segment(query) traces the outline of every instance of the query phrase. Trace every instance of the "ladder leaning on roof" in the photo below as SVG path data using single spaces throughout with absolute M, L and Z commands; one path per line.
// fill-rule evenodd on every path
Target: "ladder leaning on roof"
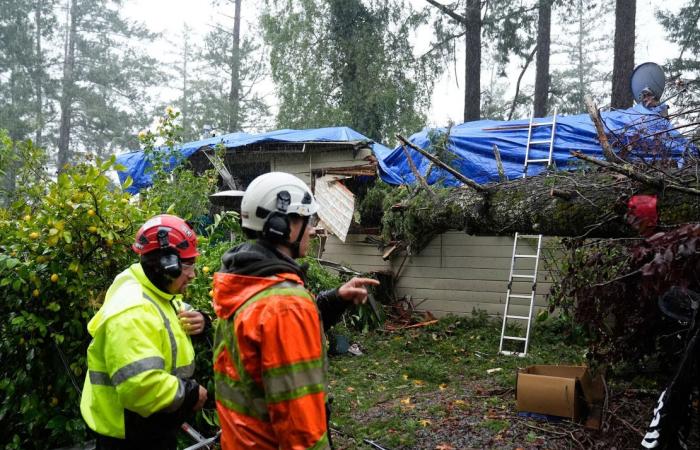
M 499 354 L 525 356 L 528 350 L 531 326 L 535 300 L 537 283 L 537 276 L 541 251 L 542 235 L 523 235 L 515 233 L 506 295 L 499 349 Z M 557 111 L 555 107 L 551 122 L 534 122 L 534 109 L 531 113 L 528 129 L 528 134 L 523 171 L 523 178 L 527 177 L 528 169 L 531 164 L 546 164 L 547 169 L 552 165 L 553 149 L 556 133 L 556 125 Z M 525 336 L 506 335 L 506 328 L 509 320 L 525 322 Z M 510 313 L 511 299 L 516 301 L 529 300 L 529 308 L 527 316 Z M 530 155 L 532 146 L 548 144 L 548 157 L 531 159 Z M 531 281 L 530 294 L 513 293 L 514 280 L 521 281 Z M 550 139 L 533 140 L 533 127 L 550 127 Z M 519 273 L 518 260 L 534 260 L 534 268 L 532 274 Z M 523 342 L 523 352 L 504 350 L 504 339 L 516 342 Z M 523 253 L 523 248 L 522 241 L 536 241 L 536 250 L 534 254 Z
M 234 190 L 238 189 L 232 176 L 226 167 L 224 162 L 216 153 L 214 149 L 207 149 L 202 152 L 221 176 L 223 181 L 228 185 L 230 189 Z

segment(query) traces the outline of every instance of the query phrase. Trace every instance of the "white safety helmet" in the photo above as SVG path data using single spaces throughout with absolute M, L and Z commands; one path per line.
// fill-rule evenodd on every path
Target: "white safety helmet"
M 263 237 L 286 242 L 289 238 L 289 224 L 287 216 L 293 214 L 308 218 L 318 212 L 318 206 L 310 189 L 304 182 L 295 176 L 284 172 L 270 172 L 255 178 L 246 189 L 242 199 L 241 208 L 242 227 L 252 231 L 261 232 Z

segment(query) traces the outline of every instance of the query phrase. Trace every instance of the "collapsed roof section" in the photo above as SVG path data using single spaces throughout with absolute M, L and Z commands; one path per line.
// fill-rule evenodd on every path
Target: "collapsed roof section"
M 297 153 L 338 150 L 340 148 L 345 148 L 355 151 L 368 146 L 379 157 L 392 153 L 390 149 L 372 141 L 365 136 L 347 127 L 329 127 L 309 130 L 278 130 L 260 134 L 232 133 L 183 144 L 175 148 L 174 153 L 165 146 L 156 150 L 169 159 L 171 171 L 181 158 L 190 159 L 196 170 L 200 166 L 210 165 L 204 153 L 220 144 L 226 149 L 225 159 L 231 159 L 237 152 L 264 153 Z M 117 155 L 117 163 L 122 165 L 127 169 L 117 172 L 122 185 L 130 175 L 134 183 L 126 190 L 133 194 L 151 185 L 152 181 L 149 169 L 151 163 L 143 150 Z
M 506 176 L 510 179 L 522 177 L 529 130 L 529 120 L 505 121 L 481 120 L 456 125 L 451 128 L 425 129 L 411 136 L 409 140 L 414 144 L 424 149 L 429 148 L 436 135 L 449 133 L 447 150 L 453 159 L 444 161 L 468 178 L 480 184 L 499 181 L 499 175 L 493 147 L 498 146 Z M 627 152 L 630 148 L 647 158 L 670 158 L 680 159 L 691 144 L 676 131 L 670 122 L 656 111 L 647 109 L 640 105 L 636 105 L 632 108 L 601 113 L 606 132 L 612 145 Z M 552 159 L 557 168 L 563 169 L 572 164 L 576 159 L 571 156 L 570 151 L 580 151 L 585 154 L 602 158 L 603 152 L 593 123 L 587 114 L 556 117 L 556 128 Z M 401 146 L 397 146 L 394 150 L 387 153 L 376 152 L 382 180 L 390 184 L 411 184 L 417 182 Z M 420 174 L 431 184 L 442 182 L 446 186 L 457 186 L 461 184 L 456 178 L 438 167 L 431 168 L 431 162 L 414 149 L 407 149 Z M 530 159 L 548 159 L 549 144 L 534 145 L 535 141 L 545 142 L 551 138 L 551 127 L 532 127 Z M 544 170 L 544 164 L 529 167 L 528 175 L 534 175 Z M 532 122 L 553 122 L 553 117 L 538 119 Z

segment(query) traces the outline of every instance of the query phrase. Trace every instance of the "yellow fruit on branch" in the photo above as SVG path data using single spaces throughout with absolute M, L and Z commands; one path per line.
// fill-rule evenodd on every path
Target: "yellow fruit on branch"
M 88 226 L 88 231 L 92 233 L 96 233 L 97 231 L 97 227 L 95 226 L 90 226 L 89 228 Z
M 50 278 L 52 280 L 50 281 L 54 283 L 58 282 L 59 278 L 58 274 L 54 274 L 56 273 L 52 274 Z
M 36 232 L 32 232 L 29 234 L 29 238 L 33 240 L 37 239 L 40 236 L 38 232 L 34 231 Z
M 34 289 L 32 293 L 32 296 L 36 298 L 38 298 L 40 294 L 40 291 L 38 289 Z
M 95 216 L 96 213 L 94 209 L 89 209 L 87 212 L 88 216 Z

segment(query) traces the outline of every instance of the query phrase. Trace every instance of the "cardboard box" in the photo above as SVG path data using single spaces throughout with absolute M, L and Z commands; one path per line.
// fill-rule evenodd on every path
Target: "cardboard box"
M 516 410 L 569 418 L 575 421 L 585 420 L 585 427 L 599 429 L 602 422 L 602 411 L 605 400 L 605 386 L 602 376 L 593 377 L 586 366 L 563 366 L 535 365 L 520 370 L 517 375 L 516 386 Z

